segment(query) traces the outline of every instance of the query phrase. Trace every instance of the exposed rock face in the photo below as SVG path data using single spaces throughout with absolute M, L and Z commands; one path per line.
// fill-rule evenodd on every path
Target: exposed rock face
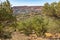
M 26 13 L 35 12 L 39 12 L 37 13 L 41 12 L 41 11 L 43 7 L 44 6 L 14 6 L 13 8 L 12 6 L 14 14 Z

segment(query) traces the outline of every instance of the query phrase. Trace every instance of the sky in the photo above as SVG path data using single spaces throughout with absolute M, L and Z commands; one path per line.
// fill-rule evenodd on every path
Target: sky
M 57 2 L 60 0 L 9 0 L 12 6 L 43 6 L 45 4 L 43 3 L 49 2 L 47 3 Z M 2 0 L 0 1 L 4 1 L 6 0 Z

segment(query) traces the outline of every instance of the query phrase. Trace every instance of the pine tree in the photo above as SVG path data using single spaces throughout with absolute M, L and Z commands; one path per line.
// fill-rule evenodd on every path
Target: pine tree
M 13 27 L 12 28 L 15 28 L 16 27 L 16 17 L 13 15 L 13 11 L 11 6 L 8 0 L 7 0 L 5 2 L 3 2 L 0 4 L 0 36 L 1 36 L 1 33 L 4 36 L 3 38 L 5 37 L 4 35 L 7 33 L 8 33 L 8 34 L 12 32 L 9 30 L 9 28 Z M 8 30 L 6 28 L 8 28 Z M 8 35 L 6 35 L 8 37 Z M 7 31 L 6 30 L 7 30 Z

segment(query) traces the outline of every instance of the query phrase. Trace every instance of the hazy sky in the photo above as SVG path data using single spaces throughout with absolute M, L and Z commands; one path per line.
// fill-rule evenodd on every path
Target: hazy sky
M 54 2 L 58 2 L 60 0 L 9 0 L 13 7 L 14 6 L 39 6 L 44 5 L 44 3 L 48 2 L 49 3 Z M 3 1 L 5 0 L 0 0 Z

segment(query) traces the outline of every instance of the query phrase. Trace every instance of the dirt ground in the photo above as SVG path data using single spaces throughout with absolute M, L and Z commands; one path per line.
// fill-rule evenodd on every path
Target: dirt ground
M 23 34 L 21 34 L 18 32 L 14 32 L 12 35 L 12 39 L 9 40 L 48 40 L 49 39 L 44 39 L 40 37 L 33 39 L 34 38 L 31 39 L 31 37 L 29 37 Z
M 52 40 L 53 39 L 41 38 L 41 37 L 36 37 L 35 39 L 34 37 L 30 37 L 18 32 L 14 32 L 12 33 L 12 38 L 11 39 L 6 39 L 6 40 Z M 53 40 L 55 40 L 54 38 Z M 56 40 L 57 40 L 57 39 Z M 59 39 L 58 39 L 59 40 Z

